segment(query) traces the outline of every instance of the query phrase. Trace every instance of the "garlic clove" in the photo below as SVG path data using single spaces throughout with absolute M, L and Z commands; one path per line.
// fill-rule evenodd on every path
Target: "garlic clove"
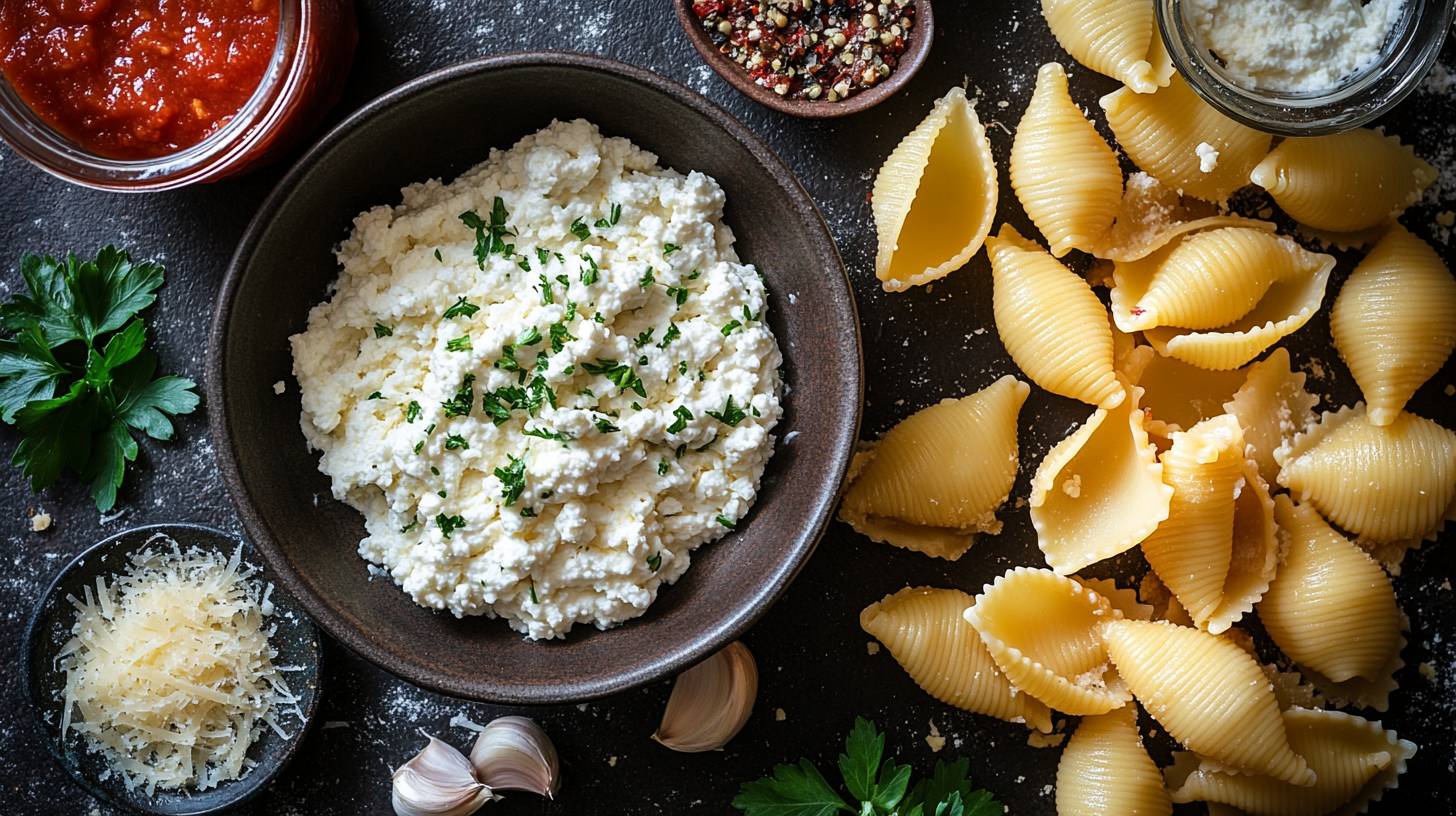
M 662 720 L 653 738 L 670 749 L 682 752 L 700 752 L 721 749 L 744 725 L 750 716 L 757 693 L 758 675 L 755 661 L 747 648 L 739 642 L 734 643 L 680 675 L 676 681 Z
M 552 741 L 537 723 L 526 717 L 508 716 L 495 719 L 481 730 L 470 754 L 470 760 L 479 778 L 493 789 L 526 791 L 553 798 L 560 785 L 558 758 Z
M 429 745 L 393 773 L 393 806 L 397 816 L 469 816 L 486 802 L 497 798 L 489 787 L 478 781 L 469 760 L 455 748 L 431 736 Z

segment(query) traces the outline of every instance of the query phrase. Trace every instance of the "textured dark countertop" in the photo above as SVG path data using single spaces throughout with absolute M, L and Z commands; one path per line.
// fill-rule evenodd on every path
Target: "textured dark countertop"
M 942 705 L 918 689 L 885 651 L 871 656 L 856 619 L 860 608 L 908 584 L 954 585 L 972 593 L 1014 564 L 1041 564 L 1026 508 L 1015 506 L 1043 453 L 1091 412 L 1085 406 L 1035 390 L 1021 417 L 1022 470 L 998 537 L 985 537 L 956 564 L 872 544 L 836 521 L 794 586 L 744 639 L 757 657 L 762 681 L 754 717 L 723 753 L 677 755 L 650 741 L 670 689 L 662 684 L 586 705 L 527 710 L 473 704 L 424 692 L 378 670 L 327 640 L 327 687 L 318 723 L 294 763 L 246 813 L 327 815 L 389 813 L 390 771 L 422 747 L 421 729 L 466 748 L 472 733 L 450 723 L 457 714 L 481 723 L 503 713 L 524 713 L 542 722 L 561 752 L 565 783 L 556 804 L 514 793 L 482 813 L 726 813 L 739 783 L 766 774 L 774 764 L 806 755 L 829 774 L 855 715 L 867 715 L 888 731 L 890 749 L 923 775 L 938 758 L 970 757 L 973 777 L 1016 813 L 1051 814 L 1057 750 L 1029 748 L 1025 728 Z M 847 263 L 860 310 L 868 378 L 863 437 L 873 438 L 923 405 L 979 389 L 1013 368 L 993 328 L 985 254 L 934 286 L 894 295 L 881 292 L 871 270 L 875 238 L 866 193 L 884 156 L 950 86 L 966 83 L 976 97 L 1002 171 L 1001 216 L 1027 228 L 1004 176 L 1012 129 L 1029 98 L 1037 65 L 1055 59 L 1071 67 L 1074 98 L 1099 115 L 1095 101 L 1116 83 L 1072 64 L 1048 34 L 1034 1 L 940 2 L 936 40 L 927 65 L 901 95 L 863 114 L 817 123 L 772 113 L 736 93 L 697 59 L 665 0 L 486 0 L 360 0 L 361 42 L 347 91 L 330 122 L 404 80 L 462 59 L 522 49 L 561 49 L 603 54 L 652 69 L 708 96 L 747 124 L 782 156 L 820 206 Z M 18 675 L 20 631 L 41 591 L 72 556 L 102 537 L 141 524 L 182 520 L 241 531 L 216 469 L 204 409 L 180 420 L 172 443 L 143 440 L 139 461 L 129 468 L 118 511 L 102 519 L 72 476 L 34 497 L 16 469 L 0 466 L 0 720 L 0 814 L 98 814 L 103 812 L 51 762 L 23 705 Z M 169 193 L 127 196 L 89 191 L 48 177 L 0 145 L 0 296 L 19 286 L 17 260 L 24 251 L 90 253 L 109 241 L 166 264 L 169 279 L 149 317 L 164 370 L 201 381 L 209 313 L 221 274 L 250 217 L 288 162 L 237 180 Z M 1456 766 L 1456 602 L 1447 582 L 1456 566 L 1450 535 L 1410 556 L 1394 586 L 1413 628 L 1390 713 L 1370 714 L 1421 745 L 1406 778 L 1373 812 L 1450 813 L 1449 784 Z M 1456 264 L 1449 233 L 1434 217 L 1456 205 L 1456 102 L 1450 74 L 1442 67 L 1386 124 L 1442 170 L 1441 178 L 1403 221 Z M 1323 312 L 1287 343 L 1326 409 L 1358 400 L 1357 387 L 1329 345 Z M 1456 426 L 1455 364 L 1449 364 L 1415 397 L 1410 410 Z M 1130 553 L 1090 570 L 1098 575 L 1127 577 L 1145 566 Z M 42 508 L 55 519 L 52 530 L 33 534 L 27 517 Z M 1326 304 L 1351 267 L 1353 256 L 1343 253 Z M 19 435 L 0 426 L 0 450 L 9 456 Z M 924 739 L 934 728 L 949 741 L 934 755 Z M 1156 758 L 1165 763 L 1170 747 L 1162 737 L 1149 741 Z M 1442 64 L 1456 67 L 1456 48 L 1448 41 Z M 1421 662 L 1434 668 L 1433 680 L 1416 671 Z

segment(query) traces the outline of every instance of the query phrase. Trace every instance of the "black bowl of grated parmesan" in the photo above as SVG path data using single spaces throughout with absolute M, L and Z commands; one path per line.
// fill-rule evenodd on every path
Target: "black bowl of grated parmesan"
M 152 814 L 202 814 L 232 808 L 258 795 L 296 752 L 319 704 L 321 651 L 315 624 L 271 580 L 256 550 L 240 539 L 199 525 L 167 524 L 131 529 L 103 541 L 78 556 L 56 578 L 31 617 L 22 646 L 24 690 L 51 755 L 81 786 L 103 803 L 132 812 Z

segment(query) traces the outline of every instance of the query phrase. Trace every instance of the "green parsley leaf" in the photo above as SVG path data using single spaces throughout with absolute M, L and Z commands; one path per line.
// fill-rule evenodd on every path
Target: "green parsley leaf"
M 685 443 L 678 446 L 675 450 L 674 458 L 680 460 L 685 453 L 687 447 Z
M 656 328 L 648 328 L 645 332 L 639 333 L 634 342 L 635 346 L 639 348 L 651 342 Z
M 582 218 L 578 217 L 571 225 L 569 229 L 579 240 L 586 241 L 591 237 L 590 229 Z
M 662 556 L 660 552 L 646 558 L 646 563 L 653 572 L 658 571 L 661 565 Z
M 517 261 L 517 265 L 522 271 L 527 272 L 532 271 L 528 260 L 524 257 L 520 257 Z
M 430 469 L 432 475 L 439 476 L 440 474 L 439 468 L 435 466 L 431 466 Z
M 563 433 L 540 428 L 530 428 L 522 430 L 524 435 L 555 441 L 565 442 L 570 441 L 572 438 Z
M 579 390 L 578 394 L 584 396 L 595 398 L 595 395 L 591 389 L 584 388 Z
M 718 436 L 716 436 L 705 444 L 700 447 L 693 449 L 697 452 L 704 452 L 708 450 L 717 440 Z
M 534 585 L 534 578 L 530 577 L 530 599 L 533 604 L 538 604 L 539 602 L 537 598 L 536 589 Z M 534 510 L 528 508 L 526 509 L 531 510 L 531 515 L 535 515 Z M 525 516 L 527 512 L 523 511 L 521 515 Z
M 410 532 L 418 523 L 418 519 L 416 519 L 411 521 L 408 525 L 400 529 L 400 533 L 403 534 Z
M 601 324 L 605 324 L 605 319 L 603 315 L 599 312 L 595 312 L 593 316 L 594 322 Z
M 473 349 L 472 339 L 466 334 L 447 341 L 446 349 L 453 352 L 469 351 Z
M 422 409 L 420 405 L 417 401 L 411 400 L 406 407 L 405 416 L 407 423 L 412 423 L 421 417 L 422 413 Z
M 433 423 L 426 427 L 426 435 L 431 434 L 436 430 L 437 425 Z
M 469 442 L 463 436 L 452 434 L 447 437 L 443 448 L 448 451 L 463 449 L 469 449 Z
M 637 402 L 635 401 L 631 403 L 632 410 L 636 411 L 642 411 L 642 406 Z
M 855 724 L 846 740 L 846 751 L 839 756 L 838 767 L 844 779 L 846 788 L 852 797 L 864 801 L 871 800 L 874 795 L 876 772 L 880 765 L 885 741 L 884 735 L 878 733 L 873 725 L 863 718 L 856 718 Z
M 665 243 L 663 246 L 663 251 L 664 257 L 669 256 L 675 252 L 681 250 L 682 246 L 672 243 Z
M 732 800 L 732 805 L 752 816 L 829 816 L 840 811 L 857 812 L 843 801 L 813 764 L 806 759 L 801 759 L 799 765 L 779 765 L 774 768 L 773 776 L 741 785 L 739 794 Z
M 527 507 L 520 511 L 521 518 L 532 518 L 537 516 L 536 510 L 532 507 Z
M 702 272 L 695 270 L 684 279 L 690 281 L 695 280 L 699 278 Z
M 680 361 L 678 369 L 680 375 L 686 375 L 688 371 L 688 365 L 686 361 Z
M 437 262 L 444 262 L 440 251 L 437 247 L 434 251 L 434 256 Z
M 633 390 L 641 397 L 646 397 L 645 386 L 629 365 L 623 364 L 618 364 L 616 360 L 598 358 L 596 363 L 582 363 L 582 367 L 587 373 L 595 375 L 604 375 L 610 380 L 622 391 Z
M 531 415 L 535 415 L 543 403 L 549 403 L 552 408 L 558 408 L 557 396 L 547 383 L 543 376 L 537 375 L 531 380 L 529 388 L 529 396 L 526 407 Z
M 540 266 L 545 267 L 548 262 L 549 253 L 543 248 L 538 247 L 535 251 L 536 256 Z
M 715 519 L 718 523 L 731 530 L 736 527 L 736 522 L 719 513 Z
M 533 326 L 518 336 L 514 345 L 519 346 L 529 346 L 542 341 L 542 336 L 537 327 Z
M 564 343 L 578 339 L 575 336 L 571 335 L 565 322 L 553 324 L 549 327 L 550 338 L 550 346 L 553 353 L 557 353 L 563 350 Z
M 620 429 L 604 418 L 599 418 L 594 421 L 594 423 L 600 433 L 604 434 L 618 432 Z
M 374 391 L 365 399 L 370 400 L 376 400 L 383 399 L 382 392 L 378 391 Z
M 670 466 L 670 461 L 664 457 L 659 463 L 657 471 L 660 476 L 665 476 L 669 470 Z
M 667 428 L 667 432 L 675 434 L 683 430 L 686 426 L 687 422 L 693 420 L 694 416 L 692 412 L 684 406 L 680 406 L 674 410 L 674 416 L 678 418 Z
M 435 521 L 444 538 L 450 538 L 452 532 L 463 528 L 466 523 L 462 516 L 457 515 L 453 516 L 447 516 L 442 513 L 436 516 Z
M 686 302 L 689 292 L 686 287 L 676 286 L 670 286 L 666 288 L 666 293 L 670 299 L 675 300 L 677 306 L 681 307 Z
M 681 336 L 680 328 L 674 322 L 670 322 L 669 326 L 663 337 L 662 341 L 656 347 L 664 349 L 674 340 Z
M 466 373 L 462 379 L 462 383 L 455 396 L 441 405 L 446 418 L 450 418 L 469 415 L 474 404 L 474 393 L 473 389 L 475 378 L 474 373 Z
M 580 276 L 580 280 L 585 286 L 590 286 L 598 282 L 599 278 L 599 268 L 593 257 L 584 253 L 579 257 L 589 265 L 589 268 L 583 270 Z
M 746 304 L 742 308 L 742 312 L 744 316 L 744 323 L 755 322 L 759 321 L 761 316 L 761 310 L 758 312 L 752 312 Z
M 740 328 L 742 324 L 737 320 L 731 320 L 728 324 L 724 325 L 721 331 L 724 336 L 728 336 L 736 329 Z
M 385 325 L 380 322 L 376 322 L 373 331 L 376 338 L 380 338 L 392 336 L 393 332 L 392 327 Z
M 704 412 L 710 416 L 731 427 L 735 426 L 746 417 L 745 412 L 735 405 L 731 393 L 727 399 L 724 409 L 720 412 L 708 411 Z
M 479 311 L 480 307 L 468 302 L 467 298 L 462 296 L 450 307 L 443 314 L 443 319 L 450 319 L 459 316 L 463 316 L 469 318 Z
M 413 448 L 413 453 L 417 455 L 421 452 L 426 442 L 425 440 L 420 440 Z
M 621 205 L 618 203 L 612 203 L 610 207 L 609 216 L 606 218 L 600 218 L 596 221 L 594 226 L 600 229 L 604 229 L 616 226 L 620 217 L 621 211 Z
M 639 281 L 639 288 L 646 288 L 655 282 L 654 272 L 652 267 L 648 266 L 643 276 Z
M 513 506 L 520 497 L 525 488 L 526 476 L 526 462 L 524 457 L 518 459 L 508 454 L 509 468 L 503 469 L 498 467 L 494 469 L 494 475 L 502 482 L 502 495 L 505 507 Z
M 488 223 L 479 217 L 478 213 L 473 209 L 461 214 L 458 219 L 468 227 L 476 231 L 476 245 L 474 252 L 479 268 L 483 269 L 485 261 L 491 253 L 511 254 L 513 247 L 508 248 L 503 239 L 505 235 L 513 235 L 506 226 L 508 214 L 502 198 L 496 195 Z
M 511 418 L 510 409 L 501 403 L 501 399 L 497 393 L 486 392 L 482 394 L 481 403 L 482 411 L 492 422 L 497 428 Z
M 554 303 L 554 298 L 552 293 L 551 282 L 546 275 L 539 275 L 540 282 L 541 300 L 542 305 Z

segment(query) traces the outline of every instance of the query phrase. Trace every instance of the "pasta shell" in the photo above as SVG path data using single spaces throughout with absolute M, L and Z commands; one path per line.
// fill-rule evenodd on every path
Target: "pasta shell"
M 1357 538 L 1355 543 L 1367 552 L 1393 576 L 1399 576 L 1401 572 L 1401 564 L 1407 552 L 1421 547 L 1424 542 L 1429 541 L 1434 542 L 1445 527 L 1448 522 L 1456 521 L 1456 501 L 1453 502 L 1439 522 L 1423 536 L 1387 542 L 1374 541 L 1364 537 Z
M 1248 454 L 1257 462 L 1260 476 L 1270 485 L 1277 481 L 1278 466 L 1274 458 L 1274 451 L 1292 441 L 1296 434 L 1307 431 L 1319 420 L 1313 409 L 1320 399 L 1304 390 L 1306 374 L 1292 372 L 1289 353 L 1285 348 L 1277 348 L 1266 359 L 1248 366 L 1245 382 L 1223 407 L 1226 412 L 1237 417 L 1243 429 Z
M 1194 211 L 1199 202 L 1189 199 L 1193 207 L 1187 206 L 1176 192 L 1144 172 L 1135 172 L 1128 177 L 1112 229 L 1104 235 L 1092 252 L 1096 257 L 1114 261 L 1131 261 L 1143 257 L 1177 237 L 1189 232 L 1224 226 L 1245 226 L 1273 231 L 1275 227 L 1272 223 L 1232 215 L 1197 217 Z
M 1394 676 L 1406 664 L 1400 656 L 1407 644 L 1406 638 L 1401 634 L 1385 665 L 1377 671 L 1378 678 L 1372 681 L 1358 676 L 1342 682 L 1335 682 L 1307 666 L 1299 666 L 1309 681 L 1324 693 L 1334 705 L 1342 707 L 1351 706 L 1362 708 L 1372 708 L 1380 713 L 1388 710 L 1390 694 L 1400 687 Z
M 1012 569 L 984 589 L 974 605 L 963 612 L 966 620 L 976 628 L 993 659 L 1012 684 L 1056 710 L 1075 715 L 1100 714 L 1125 705 L 1132 697 L 1110 664 L 1096 627 L 1100 621 L 1122 617 L 1103 596 L 1049 570 Z
M 1399 138 L 1368 129 L 1356 129 L 1329 136 L 1286 139 L 1253 168 L 1249 178 L 1255 184 L 1266 189 L 1284 211 L 1299 222 L 1321 230 L 1344 233 L 1366 229 L 1391 220 L 1417 201 L 1439 173 L 1428 163 L 1415 156 L 1411 146 L 1401 146 Z
M 1147 94 L 1138 94 L 1128 87 L 1103 97 L 1100 101 L 1115 136 L 1129 158 L 1139 167 L 1168 187 L 1187 195 L 1213 202 L 1223 202 L 1232 192 L 1248 184 L 1250 171 L 1269 153 L 1272 137 L 1233 121 L 1215 110 L 1197 96 L 1180 75 L 1174 74 L 1168 86 Z M 1219 153 L 1214 171 L 1203 173 L 1197 146 L 1208 143 Z
M 991 228 L 996 211 L 998 188 L 995 164 L 986 134 L 962 88 L 956 87 L 936 102 L 931 114 L 894 149 L 878 173 L 873 187 L 872 206 L 878 238 L 875 272 L 886 291 L 898 291 L 931 282 L 961 267 L 979 250 Z
M 958 400 L 949 399 L 918 412 L 892 428 L 867 456 L 868 460 L 849 487 L 840 511 L 840 518 L 871 539 L 950 560 L 958 559 L 972 543 L 975 533 L 1001 531 L 994 512 L 1008 497 L 1018 468 L 1017 415 L 1030 390 L 1027 385 L 1008 375 L 977 393 Z
M 1115 78 L 1142 93 L 1150 93 L 1158 87 L 1156 74 L 1148 59 L 1153 40 L 1158 38 L 1152 0 L 1042 0 L 1042 12 L 1053 34 L 1064 49 L 1080 63 L 1099 73 Z
M 1274 690 L 1256 660 L 1232 641 L 1195 629 L 1166 623 L 1119 620 L 1101 624 L 1108 651 L 1120 673 L 1143 706 L 1180 744 L 1240 773 L 1261 774 L 1304 787 L 1315 783 L 1315 774 L 1289 746 Z
M 1085 281 L 1007 224 L 987 244 L 993 274 L 993 307 L 997 330 L 1013 360 L 1036 383 L 1048 391 L 1104 407 L 1113 407 L 1123 399 L 1123 391 L 1114 374 L 1112 336 L 1105 309 Z
M 1378 543 L 1418 537 L 1437 526 L 1456 497 L 1456 434 L 1432 421 L 1403 412 L 1389 426 L 1377 427 L 1367 421 L 1363 402 L 1352 408 L 1346 406 L 1337 413 L 1324 412 L 1320 424 L 1274 453 L 1282 469 L 1277 480 L 1302 501 L 1309 501 L 1323 516 L 1346 531 Z
M 1236 418 L 1226 415 L 1198 423 L 1188 432 L 1174 433 L 1172 448 L 1162 456 L 1164 482 L 1175 488 L 1167 519 L 1141 543 L 1143 553 L 1164 584 L 1172 590 L 1198 626 L 1216 634 L 1226 630 L 1261 597 L 1276 572 L 1278 551 L 1273 515 L 1274 506 L 1252 463 L 1244 458 L 1244 438 Z
M 1118 588 L 1114 580 L 1089 578 L 1074 576 L 1075 580 L 1086 588 L 1096 592 L 1108 601 L 1112 608 L 1128 618 L 1138 620 L 1153 620 L 1154 608 L 1150 605 L 1139 602 L 1136 590 Z
M 1010 182 L 1021 204 L 1050 245 L 1051 255 L 1060 258 L 1073 248 L 1090 251 L 1111 228 L 1123 194 L 1122 170 L 1111 148 L 1068 95 L 1066 72 L 1058 63 L 1047 63 L 1040 68 L 1034 93 L 1017 129 L 1009 162 Z
M 1144 414 L 1137 405 L 1142 391 L 1124 383 L 1128 396 L 1116 408 L 1096 410 L 1086 423 L 1047 452 L 1032 480 L 1029 502 L 1031 519 L 1038 535 L 1038 544 L 1051 568 L 1064 576 L 1136 546 L 1166 518 L 1173 490 L 1162 482 L 1162 466 L 1158 464 L 1143 425 Z
M 1288 534 L 1289 548 L 1278 574 L 1258 606 L 1258 613 L 1270 636 L 1289 658 L 1335 682 L 1342 682 L 1357 676 L 1376 681 L 1400 639 L 1400 615 L 1389 577 L 1369 555 L 1330 528 L 1309 504 L 1297 505 L 1286 495 L 1276 497 L 1276 518 L 1280 528 Z
M 1154 613 L 1151 621 L 1166 621 L 1175 625 L 1196 628 L 1196 625 L 1176 597 L 1157 576 L 1156 572 L 1147 571 L 1139 583 L 1139 597 L 1144 603 L 1152 606 Z
M 1359 264 L 1342 287 L 1330 313 L 1330 329 L 1336 346 L 1366 398 L 1368 421 L 1381 427 L 1394 421 L 1412 395 L 1445 363 L 1456 344 L 1456 281 L 1436 251 L 1397 223 Z
M 1146 423 L 1150 432 L 1169 439 L 1175 431 L 1187 430 L 1203 420 L 1224 413 L 1222 403 L 1233 395 L 1245 382 L 1248 369 L 1236 369 L 1229 371 L 1209 371 L 1154 353 L 1143 369 L 1139 384 L 1144 390 L 1142 404 L 1151 414 Z
M 1106 714 L 1084 717 L 1066 746 L 1059 761 L 1056 779 L 1056 811 L 1059 816 L 1109 816 L 1113 814 L 1135 814 L 1139 816 L 1170 816 L 1172 804 L 1161 774 L 1144 747 L 1137 726 L 1137 710 L 1135 706 L 1127 706 Z
M 970 595 L 955 589 L 906 588 L 866 607 L 859 616 L 862 628 L 882 643 L 920 687 L 939 700 L 959 708 L 1026 725 L 1047 734 L 1052 730 L 1050 711 L 1043 703 L 1013 687 L 996 665 L 976 630 L 961 615 L 976 602 Z
M 1312 684 L 1306 683 L 1299 671 L 1283 671 L 1273 664 L 1262 664 L 1265 675 L 1270 680 L 1282 712 L 1295 707 L 1310 708 L 1324 708 L 1327 702 L 1318 692 Z
M 1190 234 L 1139 260 L 1115 265 L 1114 284 L 1124 292 L 1113 303 L 1113 313 L 1120 330 L 1132 332 L 1165 325 L 1190 329 L 1218 329 L 1250 314 L 1275 284 L 1307 279 L 1322 269 L 1327 273 L 1334 265 L 1333 257 L 1309 252 L 1290 239 L 1262 230 L 1237 225 Z
M 1232 805 L 1251 816 L 1350 816 L 1365 812 L 1370 802 L 1378 801 L 1386 789 L 1398 786 L 1398 778 L 1406 770 L 1406 761 L 1415 755 L 1418 746 L 1373 722 L 1341 712 L 1295 708 L 1284 712 L 1282 717 L 1290 746 L 1307 760 L 1317 779 L 1312 787 L 1300 787 L 1263 776 L 1234 775 L 1211 769 L 1192 753 L 1180 752 L 1174 754 L 1174 765 L 1165 771 L 1173 802 L 1209 801 Z

